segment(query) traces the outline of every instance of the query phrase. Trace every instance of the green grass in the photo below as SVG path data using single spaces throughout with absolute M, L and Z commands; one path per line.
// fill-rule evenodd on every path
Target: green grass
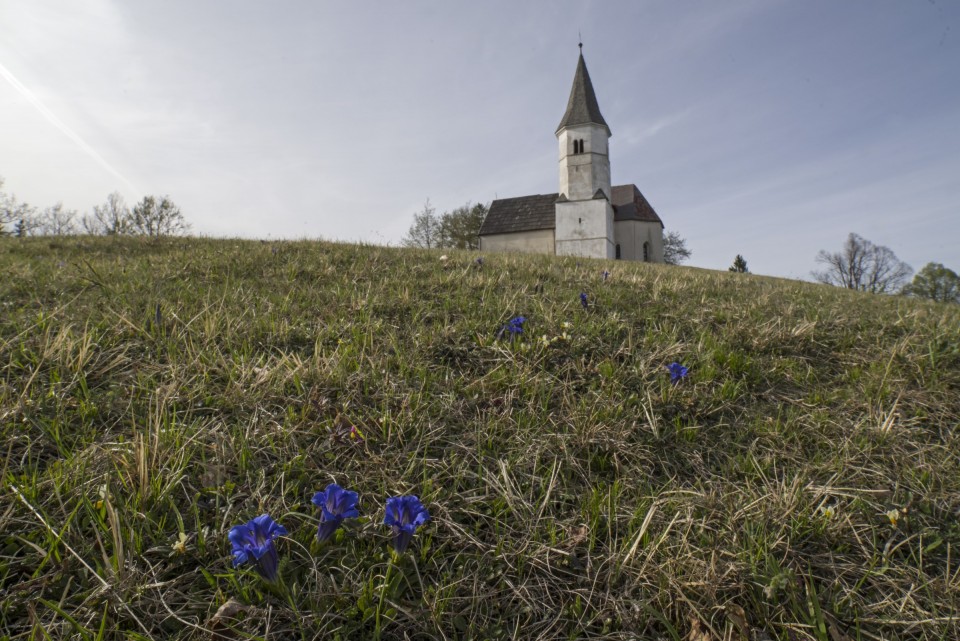
M 489 254 L 479 269 L 472 254 L 427 252 L 323 243 L 79 238 L 0 240 L 0 446 L 4 450 L 0 537 L 0 637 L 15 639 L 204 639 L 212 628 L 234 638 L 307 639 L 682 639 L 950 640 L 960 638 L 960 307 L 856 293 L 799 282 L 657 265 Z M 246 568 L 231 568 L 228 529 L 267 511 L 291 532 L 280 543 L 282 583 L 272 587 Z M 385 496 L 418 493 L 433 515 L 401 560 L 391 561 L 389 532 L 381 525 Z M 309 497 L 333 480 L 360 493 L 362 516 L 325 545 L 315 542 L 318 515 Z M 494 341 L 499 326 L 518 313 L 529 318 L 522 342 Z M 675 359 L 690 367 L 690 377 L 673 388 L 664 367 Z M 236 618 L 214 615 L 230 599 L 239 604 Z M 351 425 L 363 431 L 365 441 L 347 437 Z M 589 293 L 591 309 L 580 308 L 579 292 Z M 896 528 L 885 513 L 900 510 Z

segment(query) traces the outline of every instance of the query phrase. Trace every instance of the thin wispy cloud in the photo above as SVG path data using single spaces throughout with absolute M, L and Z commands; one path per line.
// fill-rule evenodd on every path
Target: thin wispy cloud
M 104 169 L 123 183 L 123 185 L 136 192 L 140 191 L 136 186 L 114 167 L 95 149 L 50 110 L 43 103 L 33 92 L 16 78 L 4 65 L 0 62 L 0 75 L 52 125 L 68 138 Z

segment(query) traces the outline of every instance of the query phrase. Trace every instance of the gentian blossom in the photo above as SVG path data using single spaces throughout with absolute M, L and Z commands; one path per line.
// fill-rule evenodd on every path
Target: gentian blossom
M 312 502 L 321 509 L 322 513 L 317 535 L 318 540 L 325 541 L 329 539 L 342 524 L 345 518 L 355 518 L 359 516 L 357 508 L 358 496 L 357 492 L 346 490 L 336 484 L 329 484 L 325 490 L 317 492 L 312 498 Z
M 689 371 L 687 367 L 683 366 L 677 362 L 674 362 L 667 366 L 671 379 L 671 383 L 675 385 L 679 383 L 682 378 L 686 377 Z
M 584 309 L 588 309 L 588 297 L 586 293 L 581 293 L 580 296 L 580 302 Z
M 605 270 L 601 272 L 602 280 L 606 282 L 610 275 L 610 271 Z
M 417 528 L 429 520 L 429 513 L 417 496 L 409 495 L 388 498 L 386 504 L 386 512 L 383 524 L 390 526 L 394 534 L 394 547 L 397 552 L 402 554 L 407 548 Z
M 235 526 L 229 531 L 228 538 L 232 545 L 233 566 L 237 567 L 248 562 L 253 563 L 256 570 L 262 577 L 270 581 L 277 580 L 279 565 L 279 558 L 274 542 L 275 538 L 288 534 L 287 530 L 281 525 L 277 523 L 267 514 L 263 514 L 244 524 Z
M 508 333 L 515 337 L 523 333 L 523 325 L 527 319 L 521 315 L 512 319 L 500 329 L 497 335 L 498 340 Z

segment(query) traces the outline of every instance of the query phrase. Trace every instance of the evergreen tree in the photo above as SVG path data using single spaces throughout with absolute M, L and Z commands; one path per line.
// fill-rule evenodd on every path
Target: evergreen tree
M 732 266 L 728 268 L 730 272 L 741 273 L 748 273 L 748 269 L 746 260 L 742 256 L 738 254 L 733 262 Z

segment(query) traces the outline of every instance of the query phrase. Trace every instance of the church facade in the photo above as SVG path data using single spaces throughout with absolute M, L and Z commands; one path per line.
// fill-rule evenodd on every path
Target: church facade
M 610 128 L 604 120 L 581 52 L 566 110 L 555 133 L 559 146 L 559 192 L 494 200 L 480 230 L 480 250 L 485 251 L 509 251 L 657 262 L 663 262 L 663 222 L 636 186 L 632 184 L 612 186 L 609 157 Z

